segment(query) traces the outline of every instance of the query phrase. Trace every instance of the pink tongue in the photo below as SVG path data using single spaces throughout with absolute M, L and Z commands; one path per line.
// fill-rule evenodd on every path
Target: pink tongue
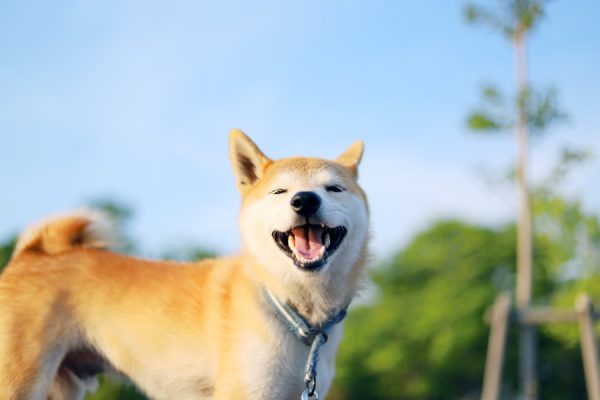
M 311 225 L 307 230 L 305 227 L 298 227 L 293 229 L 292 232 L 294 236 L 294 246 L 298 253 L 303 257 L 310 260 L 317 257 L 323 245 L 321 240 L 322 232 L 322 228 L 319 226 L 315 226 Z

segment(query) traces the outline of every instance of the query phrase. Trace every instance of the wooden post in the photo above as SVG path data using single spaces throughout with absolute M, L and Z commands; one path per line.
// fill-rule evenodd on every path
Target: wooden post
M 598 358 L 598 346 L 594 331 L 594 327 L 595 317 L 592 303 L 588 295 L 582 294 L 577 298 L 576 307 L 579 317 L 582 355 L 588 396 L 588 400 L 600 400 L 600 370 Z
M 514 36 L 515 64 L 515 74 L 517 90 L 517 122 L 516 126 L 517 152 L 517 158 L 516 179 L 518 195 L 517 248 L 517 281 L 516 300 L 517 306 L 522 312 L 531 306 L 533 275 L 532 248 L 532 228 L 528 178 L 528 153 L 529 141 L 527 105 L 526 96 L 528 96 L 527 34 L 527 29 L 523 27 L 522 21 L 518 21 Z M 520 355 L 520 374 L 522 397 L 526 400 L 537 400 L 537 373 L 536 369 L 537 349 L 537 337 L 535 325 L 522 324 L 519 331 Z
M 514 313 L 514 319 L 521 329 L 525 327 L 533 328 L 537 325 L 548 323 L 568 323 L 579 322 L 582 356 L 586 383 L 589 400 L 600 400 L 600 355 L 595 332 L 595 324 L 596 314 L 590 297 L 584 293 L 580 294 L 577 299 L 575 311 L 555 309 L 547 307 L 512 308 L 510 293 L 503 293 L 497 297 L 492 308 L 490 318 L 490 331 L 481 400 L 499 400 L 501 392 L 502 370 L 504 361 L 507 333 L 508 328 Z M 537 384 L 530 393 L 523 393 L 523 399 L 537 396 Z M 535 352 L 532 359 L 535 360 Z
M 497 400 L 500 395 L 500 388 L 502 377 L 502 370 L 504 359 L 506 340 L 511 308 L 511 294 L 504 293 L 497 296 L 492 311 L 490 325 L 490 331 L 484 377 L 482 396 L 482 400 Z
M 535 325 L 531 324 L 522 324 L 520 328 L 519 337 L 519 351 L 520 357 L 519 364 L 519 368 L 521 376 L 522 394 L 524 400 L 537 400 L 538 396 L 537 395 L 538 388 L 537 387 L 537 329 Z

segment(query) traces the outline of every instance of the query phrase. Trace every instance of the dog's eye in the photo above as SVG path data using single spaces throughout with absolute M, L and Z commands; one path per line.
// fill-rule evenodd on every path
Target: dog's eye
M 286 193 L 288 191 L 285 189 L 283 189 L 279 188 L 281 189 L 276 189 L 270 192 L 270 194 L 272 194 L 277 195 Z
M 345 190 L 346 189 L 339 185 L 328 185 L 330 186 L 326 186 L 326 190 L 330 192 L 341 192 Z

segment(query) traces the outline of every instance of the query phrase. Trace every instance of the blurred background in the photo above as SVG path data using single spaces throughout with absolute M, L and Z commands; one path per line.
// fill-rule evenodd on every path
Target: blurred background
M 0 266 L 7 262 L 17 233 L 33 221 L 52 213 L 92 204 L 110 211 L 120 221 L 128 241 L 127 251 L 141 256 L 192 259 L 234 252 L 240 246 L 236 223 L 239 201 L 228 159 L 228 131 L 240 127 L 272 158 L 300 155 L 334 158 L 356 139 L 364 139 L 366 147 L 359 180 L 369 196 L 372 214 L 373 285 L 348 318 L 331 399 L 474 399 L 480 397 L 488 334 L 484 315 L 498 293 L 515 290 L 516 146 L 514 110 L 526 103 L 530 132 L 529 170 L 533 226 L 534 304 L 572 308 L 576 294 L 585 289 L 600 304 L 600 52 L 600 3 L 592 0 L 520 1 L 360 1 L 247 2 L 237 1 L 93 1 L 52 2 L 8 0 L 0 3 L 0 183 Z M 548 325 L 540 329 L 538 371 L 540 399 L 587 399 L 576 325 Z M 496 22 L 514 18 L 514 9 L 535 5 L 525 28 L 531 91 L 525 99 L 515 86 L 514 34 Z M 502 398 L 518 398 L 517 342 L 510 331 Z M 92 399 L 136 399 L 142 396 L 108 377 Z

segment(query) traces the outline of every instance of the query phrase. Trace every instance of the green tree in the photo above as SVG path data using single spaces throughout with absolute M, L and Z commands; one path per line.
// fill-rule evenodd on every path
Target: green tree
M 374 280 L 380 291 L 374 304 L 352 310 L 345 331 L 345 337 L 339 353 L 338 372 L 333 398 L 356 399 L 367 397 L 371 399 L 429 399 L 476 398 L 481 381 L 487 335 L 482 316 L 498 291 L 511 288 L 514 259 L 514 232 L 511 228 L 500 231 L 472 226 L 456 221 L 442 221 L 417 235 L 407 247 L 374 272 Z
M 401 251 L 374 271 L 374 278 L 378 291 L 371 303 L 351 309 L 345 329 L 345 336 L 338 354 L 337 375 L 330 399 L 479 399 L 480 391 L 489 329 L 482 318 L 498 292 L 514 291 L 516 227 L 512 224 L 496 229 L 475 226 L 458 221 L 441 221 L 420 233 Z M 541 331 L 539 337 L 541 373 L 540 399 L 585 399 L 585 389 L 579 349 L 569 342 L 571 332 L 556 332 L 552 327 Z M 534 239 L 534 260 L 538 270 L 533 286 L 536 295 L 552 303 L 554 295 L 569 289 L 569 283 L 563 279 L 564 269 L 575 254 L 563 241 L 575 240 L 577 229 L 568 229 L 561 238 L 540 228 Z M 581 211 L 576 201 L 540 198 L 541 208 L 534 221 L 550 220 L 553 226 L 567 219 L 570 226 L 589 225 L 597 235 L 598 217 Z M 517 398 L 518 376 L 518 357 L 515 331 L 511 330 L 509 337 L 509 351 L 503 385 L 504 399 Z M 600 285 L 596 284 L 596 293 L 600 296 Z
M 484 24 L 498 31 L 513 44 L 515 59 L 515 79 L 516 93 L 511 101 L 493 86 L 484 87 L 482 94 L 482 105 L 468 117 L 468 126 L 476 132 L 514 131 L 517 142 L 517 158 L 515 172 L 518 199 L 517 236 L 517 264 L 516 305 L 522 309 L 528 308 L 532 302 L 533 268 L 532 222 L 528 176 L 528 154 L 530 134 L 541 134 L 554 123 L 564 117 L 557 104 L 556 90 L 536 91 L 530 85 L 528 79 L 528 59 L 527 38 L 531 31 L 540 21 L 544 15 L 547 1 L 541 0 L 509 0 L 496 2 L 496 7 L 483 7 L 470 2 L 465 8 L 465 16 L 468 22 Z M 524 397 L 528 399 L 536 399 L 537 387 L 535 351 L 536 346 L 535 329 L 532 325 L 522 325 L 521 330 L 521 384 Z
M 475 226 L 458 221 L 440 221 L 420 233 L 403 249 L 373 271 L 377 291 L 372 302 L 354 309 L 349 315 L 338 359 L 338 374 L 330 397 L 334 399 L 351 399 L 368 397 L 375 399 L 461 399 L 479 398 L 489 329 L 481 318 L 497 294 L 504 291 L 515 292 L 515 248 L 516 228 L 512 223 L 496 229 Z M 534 233 L 534 261 L 537 268 L 533 289 L 536 298 L 545 303 L 572 307 L 578 290 L 585 289 L 598 301 L 600 297 L 600 223 L 599 217 L 584 210 L 579 201 L 565 198 L 561 190 L 571 171 L 591 157 L 590 153 L 564 148 L 554 167 L 532 190 Z M 585 388 L 576 325 L 551 325 L 543 328 L 539 338 L 541 399 L 585 399 Z M 515 330 L 509 333 L 509 351 L 503 386 L 504 399 L 516 398 L 518 359 Z
M 515 79 L 516 93 L 512 98 L 503 94 L 494 85 L 488 85 L 483 88 L 481 105 L 469 115 L 467 120 L 469 128 L 475 132 L 485 133 L 514 131 L 517 142 L 517 157 L 515 175 L 518 192 L 518 207 L 517 262 L 519 278 L 517 282 L 517 302 L 519 306 L 528 306 L 531 301 L 532 266 L 531 221 L 528 175 L 528 160 L 529 138 L 531 134 L 541 135 L 556 122 L 564 119 L 565 115 L 559 108 L 556 92 L 553 88 L 540 91 L 533 89 L 528 80 L 527 51 L 527 39 L 530 32 L 540 21 L 544 15 L 547 1 L 541 0 L 512 0 L 496 2 L 496 8 L 488 8 L 470 3 L 464 9 L 467 22 L 484 24 L 496 30 L 513 43 L 515 58 Z
M 553 278 L 557 283 L 555 290 L 546 294 L 547 302 L 561 308 L 571 308 L 578 294 L 586 291 L 598 304 L 600 300 L 600 221 L 596 215 L 590 215 L 579 201 L 574 200 L 566 201 L 556 189 L 562 186 L 572 168 L 591 158 L 591 152 L 569 149 L 563 149 L 560 159 L 553 170 L 533 192 L 535 215 L 534 223 L 537 234 L 546 246 L 553 246 Z M 545 331 L 571 349 L 579 350 L 579 331 L 577 326 L 569 325 L 552 325 L 545 327 Z
M 497 294 L 504 291 L 515 292 L 515 247 L 516 227 L 511 224 L 495 229 L 475 226 L 458 221 L 442 221 L 419 233 L 407 246 L 374 270 L 374 281 L 377 286 L 376 294 L 370 303 L 353 309 L 349 315 L 338 359 L 338 373 L 330 398 L 337 399 L 373 398 L 378 399 L 479 399 L 488 333 L 488 328 L 481 317 Z M 572 308 L 576 294 L 584 288 L 596 301 L 600 301 L 600 220 L 598 216 L 585 210 L 579 201 L 567 198 L 560 193 L 570 171 L 588 159 L 592 154 L 565 148 L 551 172 L 532 189 L 534 236 L 533 256 L 537 271 L 532 287 L 536 298 L 543 303 Z M 550 325 L 542 328 L 539 336 L 540 356 L 540 399 L 584 399 L 585 393 L 577 327 L 573 325 Z M 503 399 L 518 398 L 518 357 L 515 330 L 509 332 L 509 351 L 503 384 Z

